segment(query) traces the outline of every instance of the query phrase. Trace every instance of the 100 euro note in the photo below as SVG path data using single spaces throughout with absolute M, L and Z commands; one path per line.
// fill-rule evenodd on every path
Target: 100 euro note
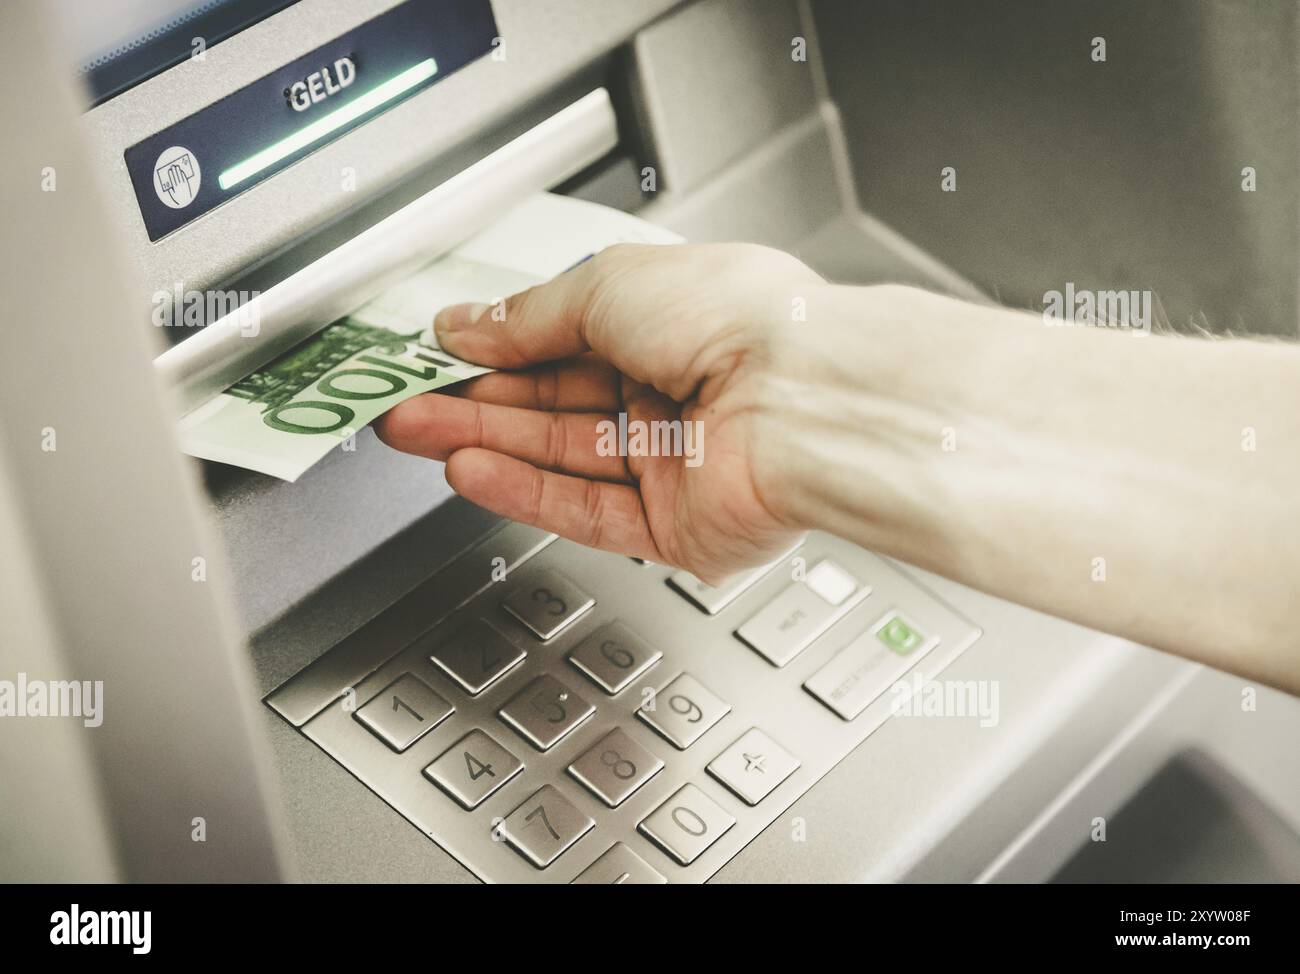
M 595 252 L 617 242 L 674 243 L 681 237 L 620 211 L 561 196 L 539 193 L 447 256 L 437 260 L 340 321 L 330 325 L 182 418 L 179 427 L 181 448 L 191 456 L 235 465 L 293 482 L 330 451 L 399 402 L 491 371 L 455 358 L 435 346 L 430 325 L 437 310 L 461 302 L 492 303 L 556 275 Z
M 432 391 L 490 371 L 451 356 L 433 344 L 430 325 L 436 309 L 464 301 L 489 302 L 537 283 L 538 278 L 454 256 L 436 262 L 344 319 L 330 325 L 182 418 L 179 430 L 182 449 L 192 456 L 234 465 L 293 482 L 321 458 L 398 403 L 417 394 Z

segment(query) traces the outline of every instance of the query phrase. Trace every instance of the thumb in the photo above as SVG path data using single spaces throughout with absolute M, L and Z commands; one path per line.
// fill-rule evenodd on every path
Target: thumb
M 441 348 L 464 359 L 497 368 L 518 368 L 547 361 L 580 355 L 591 348 L 585 332 L 585 312 L 590 303 L 607 260 L 600 260 L 603 253 L 548 281 L 494 304 L 459 304 L 441 310 L 434 319 L 434 330 Z
M 442 348 L 464 359 L 497 368 L 518 368 L 593 351 L 632 380 L 651 386 L 681 403 L 714 371 L 726 371 L 761 343 L 765 329 L 789 314 L 792 296 L 824 282 L 797 259 L 778 251 L 742 244 L 652 245 L 617 244 L 551 280 L 505 299 L 504 307 L 460 305 L 445 309 L 435 317 L 434 329 Z

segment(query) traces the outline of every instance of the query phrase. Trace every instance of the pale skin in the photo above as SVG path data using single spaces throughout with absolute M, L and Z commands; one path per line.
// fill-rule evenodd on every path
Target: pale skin
M 452 395 L 430 394 L 403 402 L 376 424 L 380 437 L 397 449 L 444 461 L 449 484 L 475 504 L 585 544 L 688 569 L 709 582 L 773 559 L 804 531 L 817 528 L 1024 605 L 1300 694 L 1300 347 L 1276 343 L 1132 335 L 1104 329 L 1047 327 L 1038 315 L 961 301 L 902 286 L 832 286 L 788 254 L 750 245 L 616 246 L 546 284 L 506 299 L 504 321 L 483 306 L 443 308 L 434 321 L 439 341 L 454 355 L 506 370 L 471 381 Z M 691 468 L 682 457 L 601 457 L 598 424 L 622 411 L 630 419 L 703 420 L 704 462 Z

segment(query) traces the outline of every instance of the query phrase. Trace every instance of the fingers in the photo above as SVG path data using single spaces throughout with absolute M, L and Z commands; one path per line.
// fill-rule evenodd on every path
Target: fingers
M 522 372 L 500 372 L 484 375 L 457 387 L 451 394 L 479 402 L 537 410 L 582 412 L 593 411 L 609 413 L 620 410 L 619 376 L 608 364 L 593 356 L 588 355 L 554 365 L 541 366 Z
M 464 498 L 503 517 L 531 524 L 586 546 L 623 553 L 653 561 L 663 561 L 652 537 L 640 496 L 633 486 L 598 482 L 541 470 L 523 461 L 482 449 L 470 448 L 453 452 L 446 465 L 447 482 Z
M 471 361 L 497 368 L 520 368 L 538 363 L 576 356 L 590 350 L 583 332 L 583 313 L 593 281 L 589 269 L 595 261 L 588 261 L 550 281 L 509 297 L 503 305 L 462 304 L 443 309 L 435 316 L 434 327 L 439 344 L 449 352 Z
M 822 280 L 791 256 L 764 248 L 742 245 L 619 245 L 612 247 L 550 281 L 505 299 L 504 306 L 459 305 L 443 309 L 434 320 L 439 343 L 454 355 L 489 366 L 512 369 L 594 352 L 625 374 L 682 402 L 710 375 L 726 373 L 763 345 L 765 336 L 789 318 L 792 302 Z
M 598 423 L 612 417 L 591 413 L 544 412 L 427 393 L 402 402 L 376 421 L 375 428 L 382 441 L 393 448 L 436 460 L 444 460 L 466 448 L 481 448 L 518 458 L 534 466 L 607 481 L 629 482 L 630 476 L 624 457 L 602 456 L 597 447 L 599 438 Z

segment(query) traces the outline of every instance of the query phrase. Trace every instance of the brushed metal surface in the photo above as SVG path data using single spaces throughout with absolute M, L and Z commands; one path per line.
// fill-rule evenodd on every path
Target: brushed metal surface
M 225 558 L 205 519 L 196 477 L 177 454 L 165 407 L 148 366 L 158 336 L 133 329 L 128 299 L 137 280 L 121 253 L 92 176 L 93 166 L 76 126 L 76 98 L 58 58 L 44 4 L 27 0 L 0 4 L 0 57 L 8 76 L 0 91 L 0 115 L 10 133 L 0 165 L 0 286 L 12 321 L 0 365 L 0 500 L 6 506 L 0 606 L 30 593 L 32 601 L 6 613 L 0 651 L 7 671 L 33 662 L 32 676 L 97 681 L 101 724 L 63 736 L 68 723 L 40 718 L 19 729 L 5 719 L 0 759 L 7 788 L 0 819 L 0 876 L 48 881 L 270 882 L 292 874 L 284 852 L 278 796 L 268 775 L 249 668 L 226 602 Z M 57 172 L 57 192 L 38 192 L 33 177 Z M 208 823 L 205 842 L 192 838 L 198 822 Z M 27 753 L 12 764 L 9 755 L 18 746 Z M 52 437 L 43 450 L 37 434 Z
M 757 149 L 781 130 L 816 110 L 815 64 L 806 58 L 799 61 L 797 43 L 805 34 L 796 5 L 788 0 L 753 3 L 746 0 L 706 0 L 689 6 L 639 31 L 633 43 L 633 91 L 636 105 L 652 135 L 652 153 L 664 188 L 677 194 L 703 188 L 723 168 Z
M 268 695 L 265 702 L 292 724 L 299 727 L 337 696 L 352 687 L 401 647 L 406 646 L 487 585 L 496 566 L 508 571 L 553 541 L 554 536 L 522 524 L 509 523 L 483 540 L 475 548 L 413 589 L 393 606 L 341 641 L 333 650 L 321 656 Z M 415 646 L 418 655 L 426 652 L 422 643 Z

